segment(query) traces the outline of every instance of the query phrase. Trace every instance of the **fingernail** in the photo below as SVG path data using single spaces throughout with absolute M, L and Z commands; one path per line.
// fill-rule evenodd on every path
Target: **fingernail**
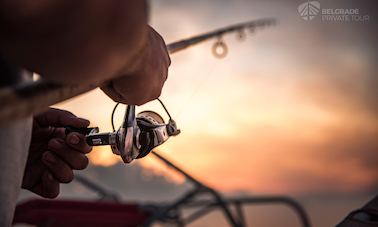
M 69 139 L 69 141 L 70 143 L 75 145 L 79 143 L 80 142 L 80 138 L 76 135 L 72 135 Z
M 56 160 L 56 159 L 53 155 L 49 153 L 45 153 L 44 158 L 44 160 L 50 164 L 55 164 Z

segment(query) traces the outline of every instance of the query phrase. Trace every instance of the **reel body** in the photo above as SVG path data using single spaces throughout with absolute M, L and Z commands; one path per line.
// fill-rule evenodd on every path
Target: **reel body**
M 150 153 L 152 149 L 162 144 L 169 139 L 169 137 L 178 135 L 180 131 L 177 127 L 175 121 L 170 116 L 168 112 L 167 112 L 170 118 L 168 123 L 165 123 L 163 118 L 158 113 L 151 111 L 144 111 L 135 116 L 135 105 L 128 105 L 126 111 L 123 123 L 118 130 L 111 132 L 99 133 L 99 129 L 97 127 L 93 128 L 78 129 L 76 128 L 66 127 L 66 134 L 73 132 L 78 132 L 85 135 L 88 145 L 93 146 L 99 146 L 110 145 L 113 153 L 120 156 L 125 163 L 129 163 L 136 159 L 144 157 Z M 166 111 L 165 106 L 161 103 Z

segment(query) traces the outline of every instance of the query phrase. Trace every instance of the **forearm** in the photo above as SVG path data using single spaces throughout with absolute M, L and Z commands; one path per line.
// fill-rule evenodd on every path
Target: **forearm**
M 57 82 L 72 83 L 101 82 L 117 75 L 120 71 L 124 73 L 127 68 L 132 66 L 135 56 L 143 46 L 146 38 L 147 21 L 146 3 L 141 0 L 83 0 L 79 1 L 71 0 L 41 0 L 37 1 L 21 0 L 0 0 L 0 54 L 14 63 L 40 74 L 48 80 Z

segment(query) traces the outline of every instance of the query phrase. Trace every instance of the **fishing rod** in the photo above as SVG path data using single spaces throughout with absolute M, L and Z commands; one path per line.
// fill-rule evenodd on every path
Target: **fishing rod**
M 98 87 L 100 83 L 96 84 L 78 85 L 63 85 L 55 84 L 42 80 L 38 80 L 33 82 L 24 83 L 14 87 L 8 87 L 0 90 L 0 125 L 4 123 L 34 115 L 43 112 L 50 106 L 74 97 L 92 90 Z M 172 54 L 213 38 L 217 39 L 212 49 L 214 56 L 220 58 L 224 57 L 227 53 L 227 47 L 221 38 L 228 33 L 238 32 L 241 39 L 245 37 L 245 30 L 250 29 L 252 33 L 256 28 L 261 28 L 275 24 L 275 20 L 270 18 L 266 19 L 261 19 L 238 24 L 222 28 L 186 39 L 171 43 L 167 45 L 168 52 Z

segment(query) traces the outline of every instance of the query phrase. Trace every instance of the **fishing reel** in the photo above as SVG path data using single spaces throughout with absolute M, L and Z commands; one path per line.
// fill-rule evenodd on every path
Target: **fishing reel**
M 180 131 L 161 100 L 158 100 L 161 104 L 169 117 L 168 123 L 165 123 L 163 118 L 158 113 L 151 111 L 144 111 L 135 115 L 135 105 L 128 105 L 125 113 L 123 122 L 119 129 L 115 131 L 114 129 L 113 118 L 115 110 L 118 105 L 118 103 L 113 111 L 112 118 L 113 132 L 99 133 L 99 127 L 89 128 L 85 128 L 77 129 L 79 128 L 66 127 L 66 134 L 73 132 L 77 132 L 86 135 L 86 142 L 91 146 L 99 146 L 110 145 L 113 153 L 120 156 L 125 163 L 129 163 L 136 159 L 142 158 L 149 154 L 152 150 L 154 148 L 162 144 L 169 139 L 169 137 L 178 135 Z

